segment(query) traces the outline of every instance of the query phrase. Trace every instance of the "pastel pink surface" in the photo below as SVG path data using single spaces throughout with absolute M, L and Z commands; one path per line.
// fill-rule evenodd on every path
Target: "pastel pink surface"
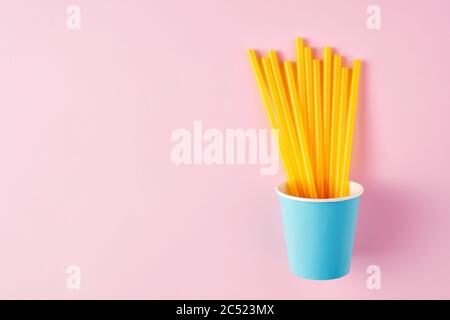
M 375 1 L 382 11 L 382 28 L 377 32 L 366 28 L 366 9 L 373 1 L 161 1 L 76 1 L 82 12 L 82 30 L 70 32 L 66 27 L 66 7 L 72 2 L 8 0 L 0 5 L 0 106 L 0 298 L 277 298 L 296 299 L 315 298 L 360 299 L 401 298 L 450 298 L 450 238 L 449 139 L 450 95 L 448 78 L 450 47 L 448 40 L 450 1 Z M 364 184 L 351 273 L 338 281 L 316 282 L 299 279 L 288 272 L 280 214 L 274 187 L 284 176 L 260 176 L 258 166 L 175 166 L 170 159 L 172 130 L 179 128 L 191 129 L 194 120 L 201 120 L 206 128 L 267 128 L 263 108 L 246 55 L 247 48 L 282 50 L 284 57 L 293 58 L 295 36 L 303 36 L 314 48 L 331 45 L 348 60 L 359 57 L 363 62 L 351 179 Z M 78 292 L 66 289 L 66 267 L 73 264 L 82 267 L 82 288 Z M 382 269 L 382 290 L 368 290 L 366 268 L 374 263 Z

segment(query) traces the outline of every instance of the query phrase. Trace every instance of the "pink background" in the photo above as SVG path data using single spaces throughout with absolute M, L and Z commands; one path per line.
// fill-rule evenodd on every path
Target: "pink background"
M 66 7 L 72 2 L 8 0 L 0 4 L 0 298 L 283 298 L 290 299 L 319 298 L 450 298 L 450 229 L 449 146 L 450 126 L 449 55 L 450 1 L 234 1 L 106 1 L 76 0 L 82 11 L 82 30 L 70 32 L 66 27 Z M 341 280 L 317 283 L 293 277 L 288 270 L 280 214 L 273 188 L 284 176 L 260 176 L 258 166 L 174 166 L 170 160 L 171 132 L 179 127 L 192 130 L 193 120 L 201 120 L 206 128 L 267 128 L 266 120 L 245 49 L 281 49 L 285 57 L 293 57 L 295 36 L 302 36 L 315 48 L 330 44 L 349 59 L 360 57 L 364 62 L 351 178 L 365 185 L 359 218 L 351 273 Z M 382 7 L 382 30 L 376 31 L 366 29 L 366 7 L 372 3 Z M 66 267 L 73 264 L 81 266 L 82 288 L 78 292 L 66 289 Z M 366 268 L 373 263 L 382 269 L 382 290 L 368 290 Z

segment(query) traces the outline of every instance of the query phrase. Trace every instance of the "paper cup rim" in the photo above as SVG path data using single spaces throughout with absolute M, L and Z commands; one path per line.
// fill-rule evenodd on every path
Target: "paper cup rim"
M 290 195 L 284 192 L 287 183 L 286 181 L 277 185 L 275 189 L 276 193 L 281 197 L 300 202 L 324 203 L 335 202 L 340 202 L 349 200 L 360 197 L 364 193 L 364 189 L 362 185 L 354 181 L 350 181 L 350 195 L 345 197 L 333 198 L 325 198 L 319 199 L 298 197 Z

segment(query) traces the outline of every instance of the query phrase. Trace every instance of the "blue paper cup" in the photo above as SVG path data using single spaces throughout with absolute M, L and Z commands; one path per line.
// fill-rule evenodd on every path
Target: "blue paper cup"
M 297 276 L 307 279 L 316 280 L 327 280 L 339 278 L 347 274 L 350 269 L 355 229 L 360 198 L 364 188 L 358 183 L 350 182 L 350 193 L 348 197 L 324 199 L 313 199 L 291 196 L 286 193 L 286 183 L 279 184 L 276 189 L 281 205 L 289 265 L 291 272 Z

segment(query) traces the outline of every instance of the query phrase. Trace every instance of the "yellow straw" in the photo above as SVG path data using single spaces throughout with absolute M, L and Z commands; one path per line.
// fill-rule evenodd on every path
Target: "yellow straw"
M 248 53 L 252 67 L 263 102 L 267 116 L 269 120 L 270 125 L 272 129 L 279 129 L 268 91 L 264 75 L 261 69 L 259 60 L 254 50 L 249 50 Z M 285 145 L 284 140 L 280 140 L 278 146 L 283 166 L 286 172 L 288 189 L 292 192 L 298 195 L 299 191 L 295 184 L 295 175 L 293 172 L 292 165 L 288 157 L 287 150 Z
M 248 54 L 271 128 L 279 130 L 278 147 L 286 174 L 288 191 L 291 195 L 313 198 L 327 198 L 347 196 L 349 192 L 349 176 L 354 130 L 361 62 L 355 59 L 352 69 L 342 67 L 342 59 L 338 54 L 333 55 L 330 47 L 323 48 L 323 67 L 321 60 L 313 58 L 311 47 L 305 47 L 302 38 L 296 38 L 296 64 L 290 61 L 280 62 L 276 51 L 270 50 L 267 57 L 260 59 L 254 50 L 249 50 Z
M 305 70 L 304 47 L 303 40 L 300 38 L 296 38 L 296 63 L 297 79 L 298 93 L 300 105 L 301 113 L 303 121 L 304 129 L 306 137 L 308 140 L 308 142 L 312 141 L 310 135 L 308 119 L 307 101 L 306 92 L 306 77 Z M 309 147 L 311 147 L 310 143 L 309 143 Z M 309 149 L 308 152 L 312 152 Z
M 315 192 L 310 190 L 316 190 L 311 164 L 309 153 L 308 142 L 303 125 L 303 116 L 301 112 L 299 99 L 297 91 L 293 68 L 291 61 L 284 61 L 284 68 L 287 80 L 289 91 L 291 104 L 293 107 L 294 114 L 294 118 L 296 123 L 297 134 L 299 142 L 300 150 L 302 158 L 302 164 L 305 169 L 305 176 L 306 178 L 308 195 L 312 196 Z
M 316 160 L 317 154 L 315 148 L 314 135 L 315 131 L 314 124 L 314 96 L 313 89 L 312 54 L 312 50 L 308 47 L 304 47 L 305 71 L 305 81 L 307 109 L 307 121 L 309 125 L 308 127 L 309 131 L 308 135 L 312 165 L 313 169 L 313 173 L 316 178 L 317 175 Z
M 277 126 L 275 115 L 272 108 L 266 84 L 264 80 L 264 76 L 261 70 L 259 60 L 254 50 L 248 50 L 248 53 L 252 68 L 256 78 L 259 91 L 263 100 L 264 107 L 270 123 L 271 127 L 275 129 Z
M 314 99 L 314 107 L 315 137 L 314 135 L 316 158 L 316 175 L 315 175 L 318 194 L 320 199 L 325 197 L 324 188 L 324 165 L 323 138 L 323 127 L 322 108 L 322 104 L 321 75 L 320 60 L 314 58 L 313 63 L 313 77 Z
M 338 154 L 337 155 L 338 133 L 338 119 L 339 101 L 341 78 L 341 57 L 335 53 L 334 58 L 333 66 L 332 93 L 332 99 L 331 122 L 330 147 L 329 174 L 329 197 L 337 197 L 335 191 L 336 187 Z
M 280 140 L 283 141 L 284 139 L 284 135 L 288 135 L 289 144 L 289 148 L 287 148 L 287 158 L 289 158 L 291 164 L 294 169 L 295 179 L 296 183 L 295 184 L 299 196 L 305 194 L 305 188 L 299 183 L 297 183 L 301 181 L 301 167 L 298 156 L 298 153 L 296 153 L 296 146 L 295 133 L 293 136 L 293 131 L 289 129 L 289 117 L 285 111 L 289 111 L 283 108 L 279 93 L 276 86 L 276 82 L 274 78 L 274 73 L 269 58 L 262 58 L 262 62 L 268 84 L 269 90 L 274 101 L 274 105 L 280 130 Z
M 349 71 L 347 67 L 342 67 L 340 94 L 340 100 L 338 114 L 338 136 L 337 153 L 338 157 L 337 166 L 337 171 L 336 178 L 337 182 L 335 190 L 337 197 L 341 197 L 343 192 L 341 188 L 342 184 L 344 169 L 343 154 L 345 134 L 345 127 L 347 110 L 348 96 L 348 79 Z
M 332 92 L 331 85 L 332 85 L 331 78 L 332 66 L 331 53 L 331 48 L 327 47 L 323 49 L 323 108 L 324 130 L 324 168 L 325 172 L 324 176 L 325 196 L 329 198 L 329 185 L 330 181 L 328 171 L 329 173 L 330 153 L 331 127 L 331 96 Z
M 357 101 L 358 87 L 360 72 L 361 63 L 360 60 L 355 60 L 353 63 L 350 92 L 347 122 L 346 129 L 345 141 L 344 150 L 344 175 L 341 187 L 343 191 L 343 196 L 347 196 L 349 193 L 349 178 L 350 162 L 352 150 L 352 145 L 354 129 L 355 118 Z
M 289 103 L 288 99 L 288 95 L 285 88 L 278 58 L 276 52 L 271 49 L 268 53 L 269 58 L 271 63 L 273 75 L 275 80 L 276 88 L 277 88 L 281 103 L 280 107 L 281 107 L 282 114 L 286 125 L 286 129 L 292 146 L 293 155 L 297 166 L 300 178 L 299 182 L 304 193 L 309 194 L 306 192 L 307 188 L 305 169 L 301 164 L 300 159 L 300 153 L 299 146 L 295 129 L 295 125 L 293 121 Z

